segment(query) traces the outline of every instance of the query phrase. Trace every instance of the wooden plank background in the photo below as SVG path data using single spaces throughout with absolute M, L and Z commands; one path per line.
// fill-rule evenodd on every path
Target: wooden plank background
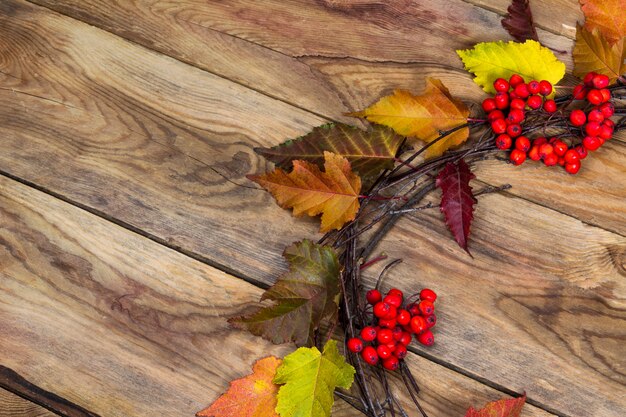
M 509 39 L 499 23 L 508 1 L 396 1 L 183 1 L 101 2 L 93 0 L 33 1 L 7 0 L 0 3 L 0 297 L 0 362 L 34 383 L 102 416 L 190 415 L 209 404 L 234 379 L 247 373 L 256 358 L 290 351 L 228 327 L 224 318 L 241 313 L 284 270 L 281 251 L 291 241 L 317 237 L 315 220 L 294 219 L 244 178 L 269 167 L 251 148 L 276 144 L 330 120 L 350 121 L 342 113 L 364 107 L 397 86 L 419 92 L 426 76 L 438 76 L 463 100 L 478 100 L 483 96 L 453 51 L 482 41 Z M 576 177 L 530 163 L 518 169 L 491 160 L 476 167 L 481 184 L 513 184 L 509 192 L 481 197 L 472 231 L 473 260 L 456 247 L 436 210 L 403 219 L 379 249 L 405 260 L 386 281 L 408 291 L 428 285 L 441 294 L 437 342 L 431 350 L 415 346 L 410 361 L 424 390 L 422 398 L 431 417 L 462 415 L 465 409 L 509 393 L 527 391 L 530 404 L 523 416 L 625 416 L 626 316 L 626 136 L 622 135 L 594 154 Z M 582 18 L 575 0 L 532 2 L 541 37 L 568 64 L 576 20 Z M 336 415 L 355 415 L 345 404 L 338 404 Z M 371 267 L 365 279 L 371 284 L 379 271 Z

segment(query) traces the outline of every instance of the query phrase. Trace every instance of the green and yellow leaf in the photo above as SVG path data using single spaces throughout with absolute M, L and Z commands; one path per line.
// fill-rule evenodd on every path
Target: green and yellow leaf
M 275 304 L 261 309 L 250 315 L 229 320 L 235 325 L 247 329 L 252 333 L 278 344 L 293 341 L 299 344 L 304 344 L 311 340 L 314 332 L 323 320 L 335 316 L 338 309 L 337 303 L 340 291 L 339 279 L 340 265 L 335 252 L 332 248 L 304 240 L 288 247 L 283 254 L 290 266 L 289 271 L 278 279 L 276 283 L 263 294 L 262 300 L 273 300 Z
M 492 83 L 498 78 L 509 79 L 512 74 L 516 73 L 522 76 L 526 82 L 533 80 L 546 80 L 554 84 L 558 83 L 563 77 L 565 73 L 565 64 L 558 60 L 552 51 L 533 40 L 528 40 L 523 43 L 497 41 L 499 42 L 478 43 L 474 48 L 467 50 L 456 50 L 467 70 L 475 75 L 474 82 L 479 85 L 488 93 L 496 93 Z
M 334 229 L 339 229 L 346 223 L 354 219 L 359 208 L 359 199 L 361 187 L 361 178 L 352 172 L 350 164 L 347 159 L 341 156 L 325 151 L 324 156 L 325 173 L 319 170 L 318 166 L 305 161 L 294 160 L 292 172 L 288 173 L 279 168 L 267 174 L 247 177 L 259 184 L 273 195 L 279 205 L 284 208 L 293 208 L 294 216 L 308 215 L 315 216 L 322 214 L 320 231 L 324 233 Z
M 578 26 L 576 34 L 576 43 L 573 51 L 574 65 L 573 75 L 583 78 L 589 72 L 594 71 L 608 76 L 613 83 L 620 75 L 626 73 L 626 37 L 611 45 L 597 28 L 590 32 L 584 27 Z
M 308 348 L 300 348 L 284 358 L 283 363 L 278 369 L 274 380 L 275 384 L 286 384 L 279 389 L 276 411 L 283 417 L 329 417 L 334 400 L 334 391 L 336 387 L 349 389 L 354 379 L 355 370 L 338 351 L 336 341 L 330 339 L 321 354 L 316 347 Z
M 428 143 L 439 137 L 441 132 L 457 127 L 466 123 L 470 112 L 463 102 L 452 97 L 447 89 L 439 79 L 427 78 L 426 89 L 422 95 L 415 96 L 405 90 L 396 90 L 392 95 L 384 97 L 374 104 L 363 111 L 349 114 L 353 116 L 362 117 L 372 122 L 391 127 L 399 134 L 424 141 Z M 469 135 L 469 128 L 462 128 L 431 146 L 426 152 L 425 156 L 429 158 L 438 156 L 450 148 L 466 141 Z

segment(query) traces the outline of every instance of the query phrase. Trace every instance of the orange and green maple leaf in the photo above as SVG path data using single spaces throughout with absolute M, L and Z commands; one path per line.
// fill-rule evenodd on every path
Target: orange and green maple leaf
M 526 396 L 525 393 L 522 397 L 510 399 L 503 399 L 486 404 L 482 409 L 476 410 L 472 407 L 469 408 L 465 416 L 466 417 L 520 417 L 522 409 L 526 400 Z
M 293 160 L 293 170 L 288 173 L 279 168 L 267 174 L 247 177 L 259 184 L 273 195 L 279 205 L 284 208 L 293 208 L 293 215 L 298 216 L 305 214 L 315 216 L 322 214 L 320 231 L 324 233 L 334 229 L 339 229 L 346 223 L 354 219 L 359 208 L 359 201 L 361 186 L 361 178 L 352 171 L 350 163 L 346 158 L 330 152 L 324 152 L 324 164 L 325 172 L 321 171 L 317 165 L 305 161 Z
M 585 26 L 590 32 L 597 28 L 607 41 L 611 44 L 617 43 L 626 36 L 626 0 L 580 0 L 581 8 L 585 16 Z
M 439 137 L 442 132 L 465 124 L 469 115 L 469 110 L 463 102 L 452 97 L 447 89 L 439 79 L 428 78 L 426 82 L 426 89 L 422 95 L 416 96 L 407 91 L 397 90 L 391 95 L 384 97 L 364 110 L 350 114 L 351 116 L 362 117 L 372 122 L 391 127 L 399 134 L 424 141 L 429 143 Z M 432 145 L 426 152 L 426 158 L 439 156 L 451 147 L 459 145 L 467 140 L 469 133 L 469 127 L 464 127 L 452 133 L 445 138 Z
M 591 31 L 587 30 L 586 27 L 578 26 L 577 29 L 575 46 L 573 51 L 574 67 L 573 75 L 583 78 L 588 73 L 593 71 L 608 76 L 611 82 L 615 81 L 618 77 L 626 72 L 626 38 L 622 38 L 617 42 L 611 44 L 599 30 L 595 28 Z
M 209 407 L 197 413 L 196 417 L 279 417 L 275 411 L 279 386 L 273 382 L 277 369 L 282 363 L 281 359 L 271 356 L 258 360 L 253 366 L 253 373 L 243 378 L 232 381 L 229 390 L 221 396 Z

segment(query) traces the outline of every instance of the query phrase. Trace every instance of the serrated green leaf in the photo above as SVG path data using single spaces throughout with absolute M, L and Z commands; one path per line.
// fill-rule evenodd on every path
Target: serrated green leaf
M 255 151 L 281 168 L 287 170 L 291 169 L 293 160 L 303 160 L 318 165 L 321 169 L 324 164 L 324 152 L 328 151 L 344 157 L 350 162 L 353 171 L 360 175 L 364 183 L 371 182 L 384 169 L 389 169 L 393 168 L 395 156 L 404 139 L 404 138 L 385 126 L 375 125 L 369 130 L 363 130 L 344 124 L 337 124 L 329 123 L 315 128 L 308 134 L 271 148 L 255 148 Z
M 563 77 L 565 73 L 565 64 L 558 60 L 552 51 L 533 40 L 528 40 L 524 43 L 510 42 L 498 42 L 478 43 L 473 49 L 463 50 L 457 50 L 457 54 L 461 57 L 466 69 L 475 75 L 474 82 L 482 87 L 487 93 L 496 93 L 492 83 L 498 78 L 509 79 L 512 74 L 516 73 L 522 76 L 526 82 L 533 80 L 546 80 L 554 84 L 558 83 Z
M 286 384 L 281 387 L 278 394 L 276 412 L 282 417 L 329 417 L 334 400 L 333 393 L 336 387 L 349 389 L 354 379 L 355 370 L 338 351 L 336 341 L 330 339 L 321 354 L 316 347 L 308 348 L 300 348 L 285 357 L 274 378 L 274 384 Z
M 251 315 L 229 320 L 237 326 L 245 328 L 254 334 L 278 344 L 293 341 L 299 344 L 303 344 L 311 340 L 314 332 L 322 320 L 332 316 L 337 312 L 338 307 L 337 303 L 340 290 L 339 283 L 340 266 L 335 252 L 331 247 L 319 245 L 308 240 L 291 244 L 283 254 L 290 265 L 290 270 L 278 279 L 276 283 L 263 294 L 261 300 L 269 299 L 275 301 L 274 305 L 260 309 Z

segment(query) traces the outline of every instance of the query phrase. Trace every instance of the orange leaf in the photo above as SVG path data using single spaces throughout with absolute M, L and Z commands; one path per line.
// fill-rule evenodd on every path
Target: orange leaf
M 609 43 L 616 43 L 626 36 L 626 0 L 580 0 L 581 8 L 585 16 L 585 28 L 591 31 L 598 29 L 604 36 Z
M 321 172 L 317 166 L 308 162 L 299 160 L 293 161 L 293 171 L 288 174 L 280 168 L 264 175 L 248 177 L 269 191 L 283 208 L 292 208 L 295 216 L 306 214 L 310 216 L 315 216 L 321 213 L 321 232 L 325 233 L 333 229 L 340 229 L 345 223 L 354 219 L 358 210 L 361 185 L 361 178 L 353 173 L 349 162 L 346 158 L 330 152 L 324 152 L 325 172 Z
M 526 400 L 526 393 L 522 397 L 511 399 L 502 399 L 498 401 L 488 403 L 485 407 L 479 410 L 476 410 L 472 407 L 469 408 L 465 416 L 466 417 L 519 417 Z
M 405 136 L 415 137 L 425 142 L 430 142 L 437 138 L 441 132 L 466 123 L 469 112 L 468 108 L 459 100 L 453 98 L 447 89 L 439 79 L 427 78 L 426 83 L 426 90 L 421 96 L 415 96 L 405 90 L 396 90 L 393 95 L 384 97 L 376 103 L 362 111 L 349 114 L 352 116 L 363 117 L 372 122 L 388 126 L 392 128 L 398 133 Z M 426 158 L 439 156 L 448 149 L 464 142 L 469 137 L 469 128 L 462 128 L 430 147 L 426 152 Z
M 594 71 L 608 76 L 613 83 L 620 75 L 626 72 L 626 63 L 624 63 L 626 56 L 626 44 L 623 38 L 611 46 L 601 33 L 595 28 L 592 33 L 579 25 L 577 29 L 575 46 L 573 52 L 573 56 L 575 65 L 573 74 L 582 78 L 589 72 Z
M 272 382 L 278 368 L 283 360 L 271 356 L 258 360 L 253 366 L 253 373 L 243 378 L 232 381 L 229 390 L 221 396 L 209 407 L 197 413 L 196 417 L 278 417 L 275 411 L 279 386 Z

